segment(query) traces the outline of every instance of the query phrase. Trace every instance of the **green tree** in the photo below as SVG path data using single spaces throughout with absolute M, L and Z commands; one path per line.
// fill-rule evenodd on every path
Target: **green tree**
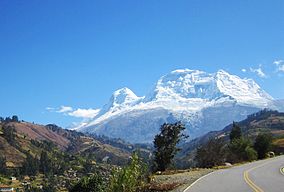
M 56 192 L 57 190 L 56 191 L 57 179 L 56 181 L 54 175 L 50 174 L 47 176 L 47 179 L 49 181 L 44 183 L 42 191 L 45 192 Z
M 258 155 L 256 151 L 250 146 L 247 146 L 245 150 L 245 152 L 247 160 L 252 161 L 257 160 Z
M 6 160 L 5 158 L 0 155 L 0 174 L 6 174 L 7 173 Z
M 185 126 L 179 122 L 174 124 L 170 124 L 166 123 L 162 125 L 160 129 L 160 133 L 155 136 L 154 141 L 154 145 L 155 149 L 154 154 L 155 155 L 154 162 L 155 163 L 154 168 L 155 169 L 159 171 L 164 171 L 168 168 L 177 152 L 180 150 L 176 145 L 184 138 L 186 138 L 186 137 L 183 133 L 184 129 L 185 131 Z
M 28 186 L 30 187 L 26 186 L 25 185 L 24 190 L 26 192 L 44 192 L 42 191 L 47 192 L 43 190 L 42 190 L 37 187 L 33 186 Z
M 257 154 L 255 150 L 253 149 L 251 141 L 249 139 L 241 137 L 240 139 L 234 139 L 229 145 L 229 149 L 230 153 L 228 158 L 231 162 L 236 163 L 236 162 L 249 161 L 255 160 L 257 158 Z
M 102 176 L 96 173 L 92 176 L 88 177 L 84 177 L 69 190 L 71 192 L 104 192 L 106 188 L 104 183 L 103 180 Z
M 272 135 L 267 133 L 262 133 L 257 136 L 254 144 L 254 148 L 257 152 L 259 160 L 260 159 L 261 159 L 265 158 L 267 151 L 268 153 L 271 148 L 272 142 Z
M 198 167 L 202 167 L 209 168 L 223 164 L 225 161 L 225 151 L 226 149 L 224 141 L 222 138 L 210 138 L 208 142 L 198 148 L 197 149 L 196 155 L 195 159 L 197 162 Z
M 46 151 L 42 151 L 40 156 L 39 169 L 42 173 L 47 174 L 52 173 L 52 164 L 50 158 L 49 158 L 47 153 Z
M 3 135 L 4 137 L 8 142 L 9 143 L 14 146 L 15 144 L 15 138 L 16 134 L 15 134 L 16 132 L 14 127 L 12 126 L 4 126 L 3 129 Z
M 83 172 L 86 173 L 90 173 L 91 172 L 93 167 L 92 166 L 92 161 L 89 157 L 83 164 Z
M 4 123 L 8 123 L 12 121 L 13 120 L 9 117 L 6 117 L 4 121 L 6 122 Z
M 27 156 L 25 162 L 23 164 L 22 169 L 22 173 L 26 175 L 32 176 L 37 174 L 39 169 L 39 163 L 36 157 L 35 159 L 31 154 L 27 153 L 26 156 Z
M 233 126 L 231 131 L 230 134 L 230 139 L 231 143 L 234 139 L 240 139 L 242 136 L 241 128 L 234 122 L 233 121 Z
M 118 169 L 114 171 L 111 177 L 109 187 L 109 192 L 132 192 L 139 191 L 139 188 L 143 186 L 144 181 L 146 177 L 146 166 L 141 160 L 138 156 L 137 153 L 133 153 L 131 163 L 127 166 L 121 169 Z
M 14 115 L 13 117 L 12 115 L 12 122 L 18 122 L 19 120 L 18 121 L 18 116 Z

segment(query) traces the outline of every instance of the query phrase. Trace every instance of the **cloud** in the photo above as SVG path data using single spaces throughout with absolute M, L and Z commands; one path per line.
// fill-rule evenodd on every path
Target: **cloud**
M 241 69 L 241 71 L 245 73 L 246 72 L 248 71 L 245 69 Z
M 55 110 L 55 108 L 51 107 L 47 107 L 45 108 L 46 110 L 51 112 Z
M 278 67 L 278 71 L 284 72 L 284 65 L 282 65 Z
M 260 64 L 259 68 L 250 68 L 250 71 L 257 74 L 260 78 L 267 78 L 267 76 L 263 71 L 261 67 L 261 66 Z
M 68 113 L 69 116 L 84 118 L 92 118 L 96 116 L 99 112 L 101 110 L 97 109 L 82 109 L 78 108 L 78 109 Z
M 73 111 L 73 108 L 69 106 L 62 106 L 55 112 L 60 113 L 64 113 L 68 112 Z
M 45 108 L 48 112 L 52 112 L 61 113 L 67 116 L 75 117 L 80 118 L 86 119 L 90 119 L 94 117 L 98 114 L 100 110 L 98 109 L 91 109 L 93 108 L 85 109 L 77 108 L 79 109 L 73 109 L 73 108 L 69 106 L 65 106 L 63 105 L 58 108 L 51 107 L 47 107 Z
M 273 64 L 278 65 L 283 64 L 284 61 L 282 60 L 275 60 L 273 63 Z
M 277 69 L 276 68 L 277 72 L 284 72 L 284 61 L 282 60 L 276 60 L 272 63 L 276 65 Z

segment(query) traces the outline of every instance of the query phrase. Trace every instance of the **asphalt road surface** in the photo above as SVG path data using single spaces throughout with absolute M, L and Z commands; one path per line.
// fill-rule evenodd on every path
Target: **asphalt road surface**
M 284 192 L 284 173 L 281 172 L 281 170 L 284 166 L 284 156 L 280 156 L 274 158 L 268 159 L 234 167 L 228 169 L 220 170 L 214 172 L 201 178 L 190 186 L 183 192 Z

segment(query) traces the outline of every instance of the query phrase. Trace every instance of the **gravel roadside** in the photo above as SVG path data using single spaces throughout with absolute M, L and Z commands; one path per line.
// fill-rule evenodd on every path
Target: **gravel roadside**
M 179 172 L 178 171 L 174 173 L 167 173 L 160 175 L 156 175 L 152 177 L 151 185 L 154 186 L 159 186 L 160 190 L 156 191 L 164 191 L 177 192 L 181 192 L 185 189 L 191 184 L 199 178 L 209 173 L 214 171 L 214 169 L 190 169 L 192 170 L 188 170 Z M 172 189 L 170 190 L 166 190 L 167 189 Z M 160 189 L 165 189 L 163 190 Z

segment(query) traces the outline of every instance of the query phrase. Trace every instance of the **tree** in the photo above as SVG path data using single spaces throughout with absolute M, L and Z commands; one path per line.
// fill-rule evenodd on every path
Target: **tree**
M 161 171 L 165 171 L 172 162 L 173 159 L 175 155 L 180 149 L 176 146 L 182 139 L 187 137 L 182 133 L 185 129 L 185 126 L 179 122 L 174 124 L 170 124 L 166 123 L 162 125 L 160 129 L 160 133 L 155 136 L 154 141 L 154 145 L 155 149 L 154 153 L 155 157 L 154 159 L 155 165 L 154 165 L 156 170 Z
M 84 177 L 69 190 L 71 192 L 104 192 L 105 190 L 105 186 L 103 181 L 102 176 L 96 173 L 92 176 L 88 177 Z
M 133 153 L 131 159 L 131 163 L 127 166 L 121 169 L 114 170 L 111 177 L 108 191 L 111 192 L 134 192 L 139 191 L 139 188 L 142 187 L 145 177 L 146 171 L 146 167 L 145 165 L 138 156 L 137 153 Z
M 0 174 L 6 174 L 7 170 L 6 163 L 6 159 L 4 157 L 0 156 Z
M 240 139 L 242 136 L 241 128 L 234 122 L 233 121 L 233 126 L 231 131 L 230 134 L 230 139 L 231 143 L 234 139 Z
M 12 115 L 12 122 L 18 122 L 19 120 L 18 121 L 18 116 L 14 115 L 13 117 Z
M 46 151 L 42 151 L 40 156 L 39 169 L 42 173 L 47 174 L 48 174 L 52 172 L 52 166 L 50 158 L 49 158 L 47 153 Z
M 15 132 L 16 132 L 14 127 L 10 126 L 4 126 L 3 129 L 3 135 L 4 137 L 8 142 L 9 143 L 13 145 L 15 144 Z
M 48 182 L 45 182 L 42 189 L 43 192 L 56 192 L 57 190 L 56 191 L 57 179 L 56 181 L 54 175 L 50 174 L 47 176 L 47 178 Z
M 92 159 L 88 157 L 87 159 L 83 164 L 83 172 L 86 173 L 90 173 L 92 171 L 92 167 L 93 163 L 92 165 Z
M 254 144 L 254 148 L 257 152 L 259 160 L 260 159 L 261 159 L 265 158 L 266 154 L 270 149 L 272 144 L 272 135 L 270 134 L 264 133 L 262 133 L 257 136 Z
M 12 121 L 13 120 L 9 117 L 6 117 L 4 121 L 6 123 L 8 123 Z
M 258 155 L 256 151 L 250 146 L 247 146 L 245 149 L 247 159 L 250 161 L 252 161 L 257 160 Z
M 201 146 L 197 148 L 196 156 L 195 158 L 197 162 L 198 167 L 202 167 L 209 168 L 223 164 L 225 161 L 225 144 L 223 139 L 221 138 L 210 138 L 208 142 Z
M 241 137 L 240 139 L 234 139 L 229 145 L 229 149 L 230 153 L 228 159 L 233 163 L 245 161 L 252 161 L 257 159 L 257 155 L 256 151 L 252 148 L 252 144 L 250 140 L 246 138 Z
M 33 157 L 31 154 L 27 153 L 26 156 L 27 156 L 25 162 L 23 164 L 22 169 L 22 173 L 30 176 L 36 175 L 38 173 L 39 167 L 38 159 Z

